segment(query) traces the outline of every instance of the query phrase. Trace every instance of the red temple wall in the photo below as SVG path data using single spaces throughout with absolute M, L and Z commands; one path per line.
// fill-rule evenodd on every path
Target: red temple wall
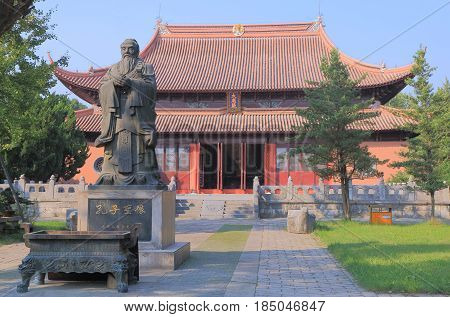
M 103 148 L 98 148 L 94 146 L 93 142 L 88 142 L 89 152 L 89 156 L 86 161 L 84 165 L 80 170 L 80 173 L 75 176 L 73 179 L 78 180 L 83 176 L 85 177 L 85 181 L 87 184 L 91 183 L 95 183 L 99 175 L 94 169 L 94 164 L 95 160 L 103 156 L 103 152 L 104 152 Z
M 318 184 L 319 179 L 313 172 L 303 169 L 299 171 L 277 171 L 276 165 L 277 163 L 277 144 L 266 144 L 265 149 L 264 172 L 265 176 L 264 185 L 286 185 L 289 174 L 292 178 L 294 185 L 309 185 Z M 171 177 L 175 176 L 177 180 L 178 192 L 183 193 L 197 192 L 199 189 L 199 162 L 200 144 L 190 144 L 189 151 L 189 160 L 190 171 L 170 171 L 161 173 L 163 181 L 168 183 Z M 384 173 L 384 179 L 387 180 L 390 176 L 398 171 L 388 166 L 389 163 L 401 159 L 398 153 L 403 149 L 404 141 L 373 141 L 363 143 L 368 146 L 370 152 L 379 158 L 380 160 L 389 159 L 387 164 L 376 167 Z M 94 169 L 94 164 L 95 160 L 103 156 L 103 148 L 98 148 L 94 147 L 93 143 L 88 143 L 90 156 L 86 161 L 85 165 L 80 169 L 80 173 L 73 178 L 78 181 L 84 175 L 86 183 L 95 183 L 99 175 Z M 375 178 L 361 180 L 354 180 L 353 184 L 375 184 L 379 181 Z
M 401 160 L 399 153 L 407 143 L 403 141 L 371 141 L 369 142 L 365 142 L 361 145 L 368 146 L 369 152 L 382 160 L 388 159 L 389 160 L 386 164 L 377 166 L 378 170 L 384 173 L 384 180 L 388 179 L 399 170 L 392 168 L 388 165 L 394 161 Z M 274 176 L 269 178 L 265 185 L 278 185 L 282 186 L 287 184 L 288 177 L 291 176 L 294 185 L 317 185 L 319 182 L 319 178 L 312 172 L 308 170 L 300 163 L 301 168 L 300 170 L 280 171 L 276 171 L 276 145 L 272 145 L 268 154 L 270 157 L 270 163 L 275 171 Z M 368 185 L 377 183 L 379 179 L 375 178 L 369 178 L 362 180 L 357 179 L 353 180 L 353 184 L 364 184 Z M 331 181 L 325 181 L 325 183 L 334 183 Z M 286 145 L 279 145 L 284 147 Z
M 408 144 L 404 141 L 372 141 L 370 142 L 364 142 L 363 145 L 367 145 L 370 153 L 382 160 L 388 159 L 389 160 L 386 164 L 377 166 L 378 170 L 384 173 L 383 177 L 386 182 L 391 176 L 400 170 L 388 166 L 391 162 L 403 160 L 402 159 L 399 154 L 400 151 L 405 150 L 405 145 Z M 371 178 L 363 180 L 353 180 L 353 184 L 375 184 L 378 182 L 377 178 Z

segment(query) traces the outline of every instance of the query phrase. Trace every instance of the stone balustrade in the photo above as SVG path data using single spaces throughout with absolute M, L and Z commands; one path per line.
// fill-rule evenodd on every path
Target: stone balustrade
M 34 208 L 38 208 L 40 214 L 40 218 L 58 218 L 65 219 L 66 208 L 77 208 L 77 193 L 88 187 L 83 176 L 78 184 L 61 184 L 56 182 L 55 176 L 52 176 L 47 183 L 41 181 L 37 182 L 33 181 L 27 181 L 23 174 L 19 179 L 14 180 L 13 184 L 16 190 L 21 193 L 21 196 L 35 202 Z M 6 180 L 0 186 L 0 192 L 8 188 L 9 187 Z
M 306 207 L 319 218 L 337 218 L 342 216 L 341 190 L 340 185 L 329 185 L 321 182 L 317 185 L 294 185 L 290 176 L 285 186 L 268 186 L 259 184 L 259 180 L 256 176 L 253 186 L 254 198 L 254 213 L 260 217 L 285 217 L 289 211 Z M 430 197 L 425 193 L 416 189 L 414 183 L 392 184 L 385 184 L 381 178 L 377 185 L 350 185 L 350 194 L 352 213 L 356 216 L 367 216 L 369 204 L 392 205 L 395 217 L 425 218 L 430 214 Z M 23 197 L 35 202 L 35 207 L 40 211 L 40 218 L 56 218 L 65 219 L 67 209 L 77 209 L 78 202 L 77 193 L 84 190 L 88 187 L 83 176 L 78 184 L 65 184 L 57 183 L 53 175 L 47 183 L 41 182 L 27 181 L 23 175 L 18 180 L 14 180 L 14 185 Z M 449 189 L 447 188 L 436 193 L 436 216 L 450 220 L 450 208 Z M 9 187 L 5 180 L 0 186 L 0 192 Z M 172 180 L 170 190 L 176 190 L 176 180 Z
M 262 217 L 285 217 L 289 210 L 299 209 L 305 206 L 319 218 L 328 218 L 341 217 L 342 209 L 341 186 L 333 184 L 331 185 L 325 184 L 321 181 L 318 185 L 294 185 L 290 176 L 285 186 L 272 186 L 260 185 L 258 178 L 254 179 L 255 213 Z M 394 216 L 401 217 L 423 218 L 429 216 L 430 208 L 430 197 L 424 192 L 417 190 L 414 183 L 402 184 L 385 184 L 382 178 L 377 185 L 350 185 L 349 192 L 351 202 L 352 214 L 359 216 L 367 216 L 369 205 L 391 205 L 394 209 Z M 447 188 L 436 193 L 436 208 L 435 215 L 442 218 L 450 219 L 450 208 L 449 189 Z

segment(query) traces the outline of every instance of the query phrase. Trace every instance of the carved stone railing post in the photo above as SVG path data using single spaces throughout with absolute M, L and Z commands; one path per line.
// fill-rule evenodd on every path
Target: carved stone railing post
M 318 185 L 319 189 L 316 195 L 317 199 L 322 200 L 326 199 L 325 198 L 325 193 L 326 193 L 325 189 L 325 185 L 323 180 L 320 176 Z
M 55 181 L 56 179 L 54 175 L 51 175 L 48 185 L 48 191 L 47 195 L 49 195 L 49 197 L 54 198 L 55 186 Z
M 255 176 L 253 182 L 253 189 L 254 207 L 254 214 L 255 218 L 259 218 L 259 212 L 260 214 L 259 205 L 259 197 L 260 185 L 258 176 Z
M 293 198 L 293 190 L 294 192 L 292 177 L 290 176 L 288 176 L 287 185 L 287 197 L 286 195 L 287 200 L 292 200 Z
M 19 187 L 18 190 L 23 193 L 25 193 L 25 189 L 26 183 L 25 175 L 23 174 L 21 174 L 19 179 L 18 186 Z
M 166 186 L 168 186 L 168 191 L 176 191 L 177 187 L 176 180 L 175 176 L 172 176 L 171 179 L 170 183 Z
M 81 176 L 79 184 L 79 189 L 80 191 L 84 191 L 85 189 L 86 184 L 85 179 L 85 177 L 83 176 Z
M 378 192 L 379 200 L 381 201 L 385 201 L 386 197 L 386 190 L 385 186 L 384 179 L 383 177 L 380 177 L 378 183 Z

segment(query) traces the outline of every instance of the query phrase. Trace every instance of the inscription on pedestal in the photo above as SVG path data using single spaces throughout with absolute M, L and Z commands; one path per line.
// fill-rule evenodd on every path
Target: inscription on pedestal
M 129 230 L 131 226 L 138 223 L 142 224 L 139 233 L 139 239 L 145 241 L 151 241 L 152 213 L 152 200 L 146 199 L 89 199 L 88 206 L 88 231 L 125 231 Z

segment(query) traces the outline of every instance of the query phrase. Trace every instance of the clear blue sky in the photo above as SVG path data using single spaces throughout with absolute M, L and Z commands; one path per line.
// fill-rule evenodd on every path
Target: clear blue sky
M 56 26 L 54 31 L 58 38 L 67 45 L 57 41 L 50 41 L 44 44 L 41 51 L 43 57 L 49 50 L 55 60 L 66 53 L 70 56 L 69 70 L 86 71 L 91 65 L 95 67 L 110 65 L 120 59 L 119 45 L 124 38 L 136 38 L 143 49 L 154 33 L 155 21 L 159 13 L 163 21 L 172 24 L 233 24 L 312 21 L 317 18 L 319 9 L 319 0 L 295 0 L 261 1 L 233 0 L 222 1 L 188 0 L 104 0 L 88 1 L 84 0 L 72 1 L 45 0 L 36 5 L 43 10 L 56 9 L 52 21 Z M 339 0 L 320 0 L 320 6 L 324 19 L 326 32 L 340 50 L 355 58 L 361 59 L 380 47 L 441 6 L 447 3 L 445 7 L 364 60 L 369 63 L 378 64 L 385 62 L 387 67 L 402 66 L 411 62 L 413 54 L 421 44 L 428 47 L 428 61 L 434 66 L 438 67 L 432 80 L 435 86 L 441 85 L 444 79 L 449 76 L 450 64 L 450 0 L 379 0 L 375 1 Z M 59 83 L 55 90 L 60 93 L 70 93 L 65 87 Z

